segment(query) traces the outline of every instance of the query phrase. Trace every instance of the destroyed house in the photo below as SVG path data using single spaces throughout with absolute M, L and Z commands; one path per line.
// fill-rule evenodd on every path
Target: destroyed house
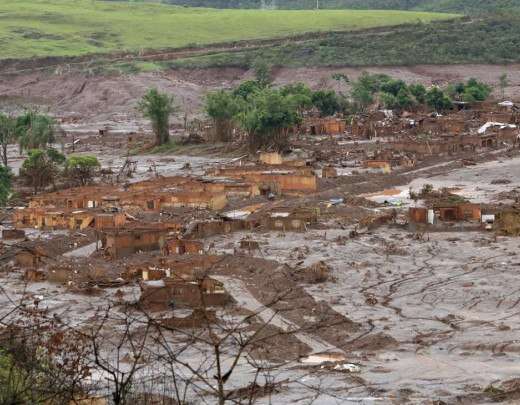
M 437 117 L 427 117 L 416 120 L 416 128 L 418 133 L 427 133 L 433 135 L 458 135 L 469 130 L 467 122 L 464 117 L 456 116 L 441 116 Z
M 438 212 L 438 218 L 442 221 L 480 221 L 481 215 L 481 209 L 479 204 L 465 203 L 457 204 L 453 204 L 448 203 L 444 204 L 435 204 L 433 207 L 437 215 Z
M 224 208 L 227 204 L 227 197 L 225 193 L 198 192 L 194 191 L 193 192 L 187 191 L 164 196 L 161 203 L 163 208 L 170 208 L 185 207 L 201 209 L 220 210 Z
M 60 191 L 52 193 L 43 194 L 32 198 L 29 204 L 29 208 L 50 208 L 52 207 L 60 209 L 83 209 L 100 207 L 102 204 L 102 199 L 105 195 L 109 195 L 113 188 L 111 187 L 92 186 L 90 187 L 79 187 Z
M 174 278 L 167 278 L 159 281 L 145 282 L 141 283 L 141 296 L 139 301 L 142 306 L 160 309 L 173 308 L 180 306 L 198 307 L 213 306 L 223 306 L 230 302 L 231 298 L 224 288 L 222 282 L 206 277 L 201 280 L 186 280 Z
M 138 183 L 134 183 L 127 186 L 127 190 L 134 192 L 153 191 L 165 195 L 186 192 L 219 194 L 224 193 L 228 196 L 240 196 L 253 197 L 259 194 L 258 187 L 254 184 L 235 181 L 230 179 L 215 179 L 199 178 L 195 179 L 186 177 L 175 176 L 177 177 L 160 177 L 156 179 L 144 181 Z
M 93 227 L 99 230 L 122 227 L 126 222 L 126 215 L 117 212 L 111 213 L 97 212 L 94 210 L 75 210 L 77 211 L 66 210 L 58 211 L 53 209 L 47 210 L 40 208 L 26 208 L 16 210 L 13 214 L 13 221 L 16 228 L 33 228 L 51 230 L 63 230 L 67 229 L 74 230 L 82 230 L 91 227 Z
M 280 166 L 275 169 L 269 166 L 243 166 L 241 167 L 230 167 L 214 169 L 208 172 L 209 175 L 228 177 L 238 179 L 257 184 L 260 189 L 266 191 L 279 192 L 283 193 L 317 191 L 317 180 L 311 169 L 306 167 L 290 167 Z
M 240 219 L 230 220 L 221 219 L 223 220 L 216 220 L 200 221 L 192 224 L 185 236 L 191 238 L 195 238 L 199 239 L 219 235 L 226 234 L 254 229 L 254 224 L 252 221 Z
M 24 268 L 32 268 L 37 269 L 51 261 L 56 257 L 59 256 L 69 248 L 67 244 L 44 246 L 40 241 L 26 241 L 19 246 L 15 255 L 15 262 L 17 266 Z
M 104 232 L 102 240 L 102 247 L 110 258 L 115 259 L 123 257 L 143 251 L 147 251 L 160 250 L 164 244 L 168 231 L 167 229 L 144 227 L 145 228 L 124 229 Z
M 163 253 L 166 255 L 174 255 L 197 254 L 204 254 L 204 246 L 202 242 L 196 240 L 182 239 L 174 238 L 176 239 L 167 240 L 163 248 Z
M 501 211 L 497 213 L 495 223 L 495 227 L 498 233 L 507 236 L 520 236 L 520 210 L 516 209 L 507 209 Z
M 475 221 L 480 222 L 482 215 L 480 205 L 471 203 L 435 203 L 431 208 L 421 207 L 413 207 L 409 208 L 409 218 L 412 223 L 433 223 L 436 221 L 448 222 L 467 221 Z
M 250 221 L 257 221 L 263 230 L 303 232 L 306 231 L 308 226 L 312 226 L 318 222 L 319 214 L 319 209 L 315 208 L 300 207 L 289 209 L 278 208 L 275 210 L 270 212 L 260 211 L 251 216 Z
M 364 168 L 373 169 L 378 169 L 384 172 L 385 173 L 389 173 L 391 172 L 392 162 L 387 160 L 367 160 L 363 161 L 363 163 Z
M 313 117 L 309 117 L 304 120 L 303 127 L 304 131 L 312 135 L 332 135 L 343 134 L 346 129 L 346 123 L 345 119 L 334 117 L 327 117 L 321 118 Z

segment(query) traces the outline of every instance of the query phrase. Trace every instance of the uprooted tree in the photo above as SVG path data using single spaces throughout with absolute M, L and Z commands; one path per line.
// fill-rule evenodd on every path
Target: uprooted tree
M 146 118 L 150 119 L 155 137 L 155 141 L 156 145 L 161 145 L 166 144 L 170 141 L 169 134 L 169 119 L 170 115 L 174 110 L 174 97 L 160 92 L 156 89 L 150 89 L 142 98 L 138 105 L 138 109 Z

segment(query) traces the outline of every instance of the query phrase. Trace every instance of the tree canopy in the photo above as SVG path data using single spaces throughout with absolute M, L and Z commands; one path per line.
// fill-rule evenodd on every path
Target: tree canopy
M 146 118 L 150 119 L 156 140 L 156 145 L 162 145 L 169 142 L 169 116 L 174 110 L 174 98 L 164 93 L 160 93 L 157 89 L 150 89 L 142 98 L 138 105 L 138 109 Z
M 20 170 L 20 176 L 29 186 L 33 187 L 35 193 L 51 184 L 53 184 L 59 171 L 58 165 L 60 161 L 63 162 L 64 158 L 58 151 L 52 149 L 48 150 L 34 149 L 29 151 L 29 157 L 24 161 Z
M 21 149 L 24 150 L 44 148 L 55 141 L 55 132 L 54 130 L 55 122 L 53 118 L 47 115 L 38 113 L 34 111 L 27 111 L 27 112 L 19 116 L 16 123 L 16 134 Z
M 84 186 L 91 182 L 95 174 L 96 170 L 100 168 L 100 164 L 98 160 L 95 156 L 87 155 L 81 156 L 71 156 L 67 158 L 65 165 L 65 173 L 68 178 L 82 186 Z
M 231 140 L 232 124 L 233 119 L 240 110 L 239 100 L 229 92 L 224 90 L 219 90 L 219 91 L 208 93 L 205 100 L 205 110 L 209 117 L 213 119 L 215 127 L 215 140 L 224 142 Z

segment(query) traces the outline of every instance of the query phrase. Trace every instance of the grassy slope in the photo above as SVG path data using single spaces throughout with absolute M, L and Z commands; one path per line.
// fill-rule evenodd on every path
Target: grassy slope
M 493 12 L 498 10 L 501 11 L 520 10 L 520 0 L 320 0 L 320 7 L 326 9 L 326 8 L 337 9 L 366 9 L 423 10 L 445 12 L 452 12 L 474 14 Z M 172 4 L 204 7 L 227 8 L 259 8 L 262 3 L 262 0 L 162 0 Z M 264 4 L 268 6 L 275 4 L 277 8 L 300 9 L 314 9 L 316 5 L 316 0 L 264 0 Z
M 181 47 L 192 44 L 206 44 L 249 39 L 278 37 L 306 32 L 351 30 L 421 21 L 444 19 L 451 16 L 444 14 L 431 14 L 418 12 L 329 10 L 325 11 L 280 11 L 226 10 L 183 8 L 157 4 L 127 3 L 111 3 L 89 0 L 0 0 L 0 58 L 22 58 L 34 56 L 68 56 L 128 50 Z
M 389 33 L 360 32 L 356 33 L 332 33 L 323 38 L 310 40 L 296 44 L 291 43 L 260 50 L 251 50 L 232 54 L 226 53 L 182 59 L 170 62 L 157 63 L 153 66 L 121 66 L 127 69 L 144 70 L 184 67 L 224 67 L 228 66 L 247 67 L 258 57 L 275 65 L 296 67 L 303 66 L 368 66 L 432 64 L 489 63 L 507 63 L 520 62 L 520 17 L 496 17 L 470 22 L 450 21 L 397 27 Z

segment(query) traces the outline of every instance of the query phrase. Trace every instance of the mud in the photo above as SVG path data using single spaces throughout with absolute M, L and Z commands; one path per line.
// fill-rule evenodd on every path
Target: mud
M 54 73 L 40 72 L 11 75 L 0 75 L 0 102 L 15 101 L 21 106 L 34 103 L 56 115 L 76 119 L 83 122 L 111 122 L 122 126 L 130 123 L 139 127 L 145 125 L 136 109 L 137 102 L 147 89 L 154 87 L 175 95 L 178 108 L 174 118 L 177 123 L 183 122 L 185 114 L 188 118 L 200 117 L 200 108 L 203 97 L 208 91 L 233 86 L 241 81 L 253 77 L 250 71 L 233 68 L 210 68 L 212 69 L 175 70 L 152 73 L 142 73 L 130 75 L 101 75 L 95 76 L 79 73 Z M 443 84 L 452 81 L 464 80 L 473 77 L 493 85 L 497 85 L 499 76 L 507 71 L 510 84 L 505 90 L 505 98 L 517 98 L 520 94 L 520 65 L 423 65 L 414 67 L 340 68 L 279 68 L 274 73 L 274 83 L 280 85 L 301 81 L 308 83 L 313 88 L 330 87 L 339 90 L 348 90 L 348 86 L 338 89 L 338 83 L 331 78 L 332 73 L 342 72 L 352 79 L 356 78 L 364 71 L 375 73 L 385 73 L 397 78 L 412 82 Z

